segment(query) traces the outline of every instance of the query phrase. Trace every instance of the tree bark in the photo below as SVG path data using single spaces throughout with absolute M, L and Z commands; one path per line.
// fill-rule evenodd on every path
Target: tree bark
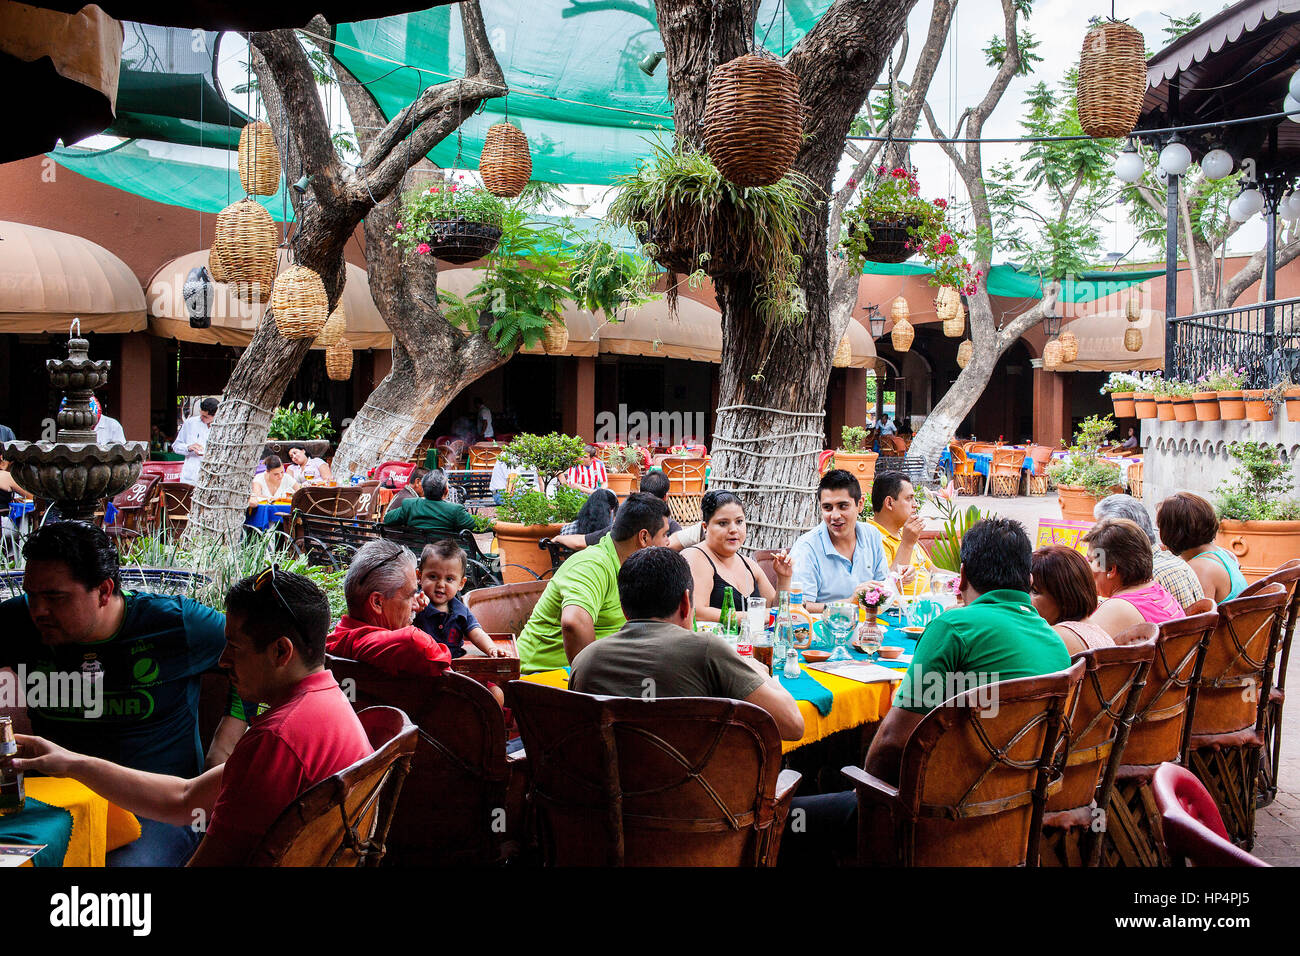
M 822 446 L 825 397 L 832 355 L 838 340 L 830 315 L 827 239 L 828 210 L 823 202 L 801 223 L 801 284 L 809 313 L 801 323 L 764 323 L 755 310 L 755 288 L 764 277 L 752 271 L 737 274 L 711 273 L 724 319 L 718 416 L 712 453 L 714 486 L 735 488 L 744 496 L 750 533 L 746 548 L 782 547 L 814 523 L 816 454 Z M 794 166 L 828 194 L 849 126 L 864 102 L 915 0 L 888 0 L 870 4 L 856 0 L 837 0 L 786 58 L 786 64 L 799 78 L 806 140 Z M 702 148 L 701 123 L 711 69 L 748 51 L 758 4 L 752 0 L 718 0 L 709 4 L 680 0 L 658 0 L 655 10 L 665 47 L 677 142 Z

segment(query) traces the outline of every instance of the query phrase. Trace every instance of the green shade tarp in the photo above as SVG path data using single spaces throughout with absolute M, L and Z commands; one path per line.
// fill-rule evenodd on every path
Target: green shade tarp
M 1165 275 L 1165 269 L 1131 271 L 1090 271 L 1063 281 L 1060 301 L 1071 303 L 1084 303 L 1101 299 L 1152 278 Z M 1041 278 L 1036 274 L 1021 272 L 1010 264 L 991 266 L 986 282 L 988 293 L 993 296 L 1026 299 L 1041 299 L 1043 290 Z M 868 275 L 901 276 L 931 275 L 934 269 L 918 263 L 887 264 L 866 262 L 862 273 Z

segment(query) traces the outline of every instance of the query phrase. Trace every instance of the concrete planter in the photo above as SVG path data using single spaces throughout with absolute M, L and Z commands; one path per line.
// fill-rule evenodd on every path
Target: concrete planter
M 552 537 L 560 533 L 563 524 L 534 525 L 530 526 L 497 521 L 494 530 L 502 556 L 502 575 L 504 584 L 521 583 L 534 580 L 550 571 L 551 563 L 549 552 L 538 547 L 541 538 Z M 524 568 L 533 571 L 536 577 L 527 573 Z
M 1300 521 L 1237 521 L 1225 519 L 1221 522 L 1216 542 L 1236 555 L 1247 580 L 1253 582 L 1267 575 L 1289 560 L 1300 555 Z

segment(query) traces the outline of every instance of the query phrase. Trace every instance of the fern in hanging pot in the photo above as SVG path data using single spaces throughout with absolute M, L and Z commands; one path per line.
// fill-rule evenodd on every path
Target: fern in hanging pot
M 440 185 L 436 184 L 408 193 L 404 198 L 401 220 L 394 225 L 392 233 L 395 244 L 418 255 L 430 255 L 454 264 L 465 264 L 485 257 L 495 249 L 502 235 L 502 223 L 506 208 L 502 200 L 483 188 L 457 182 Z

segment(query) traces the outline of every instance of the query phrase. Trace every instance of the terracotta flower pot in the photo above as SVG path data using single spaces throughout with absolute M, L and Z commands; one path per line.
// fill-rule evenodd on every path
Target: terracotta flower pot
M 1157 417 L 1157 407 L 1155 402 L 1153 393 L 1145 392 L 1134 392 L 1133 397 L 1136 417 L 1144 420 L 1149 419 L 1153 419 Z
M 1217 543 L 1235 554 L 1248 581 L 1253 582 L 1271 573 L 1288 560 L 1300 554 L 1300 521 L 1238 521 L 1225 519 L 1220 522 Z
M 634 491 L 639 484 L 639 476 L 633 473 L 619 472 L 607 472 L 607 488 L 619 497 L 625 497 Z
M 541 538 L 559 535 L 562 524 L 535 525 L 529 526 L 498 521 L 495 526 L 495 532 L 502 557 L 502 571 L 503 583 L 508 584 L 537 580 L 534 576 L 527 573 L 524 568 L 534 572 L 539 577 L 551 569 L 550 552 L 539 548 L 538 543 Z
M 1284 394 L 1286 403 L 1287 420 L 1293 422 L 1300 421 L 1300 387 L 1287 388 Z
M 1192 396 L 1194 403 L 1196 421 L 1215 421 L 1220 420 L 1220 410 L 1218 393 L 1212 392 L 1197 392 Z
M 1178 395 L 1170 397 L 1175 420 L 1179 422 L 1190 422 L 1196 420 L 1196 407 L 1192 395 Z
M 1086 522 L 1090 523 L 1094 521 L 1094 509 L 1098 500 L 1095 496 L 1086 491 L 1083 486 L 1063 485 L 1057 485 L 1058 498 L 1063 520 Z
M 1241 390 L 1218 391 L 1220 414 L 1221 420 L 1245 420 L 1245 408 L 1243 398 L 1243 394 Z
M 879 456 L 876 452 L 868 452 L 852 453 L 837 449 L 834 454 L 834 467 L 848 471 L 857 478 L 865 493 L 869 493 L 869 489 L 874 477 L 876 462 Z
M 1112 392 L 1111 396 L 1114 408 L 1115 418 L 1136 417 L 1136 412 L 1134 399 L 1135 393 L 1131 392 Z
M 1159 395 L 1155 397 L 1155 401 L 1157 408 L 1157 419 L 1164 421 L 1171 421 L 1175 419 L 1175 414 L 1172 402 L 1172 396 L 1166 395 Z
M 1243 398 L 1246 410 L 1246 419 L 1250 421 L 1272 421 L 1274 416 L 1274 407 L 1272 402 L 1268 397 L 1268 390 L 1256 389 L 1243 390 Z

